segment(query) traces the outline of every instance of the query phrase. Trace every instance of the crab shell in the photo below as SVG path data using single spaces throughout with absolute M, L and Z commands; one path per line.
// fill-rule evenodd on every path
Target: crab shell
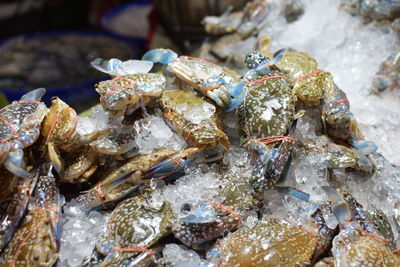
M 174 130 L 180 134 L 191 144 L 197 147 L 202 147 L 211 148 L 219 145 L 228 150 L 229 144 L 228 138 L 225 133 L 220 130 L 220 124 L 215 112 L 211 117 L 196 124 L 186 119 L 182 113 L 178 111 L 178 105 L 186 105 L 190 108 L 196 107 L 196 106 L 201 108 L 204 104 L 208 104 L 208 102 L 199 97 L 194 93 L 181 90 L 174 90 L 172 91 L 165 91 L 161 97 L 161 101 L 164 111 L 163 116 Z
M 389 267 L 400 266 L 400 258 L 386 246 L 385 242 L 375 237 L 368 234 L 363 230 L 355 228 L 350 228 L 342 231 L 334 238 L 333 242 L 332 253 L 334 257 L 334 264 L 339 267 L 352 266 L 376 266 Z
M 24 100 L 15 101 L 0 110 L 0 164 L 8 157 L 9 152 L 16 150 L 25 148 L 33 144 L 38 138 L 40 134 L 40 127 L 43 119 L 48 111 L 47 106 L 43 103 L 38 101 Z
M 0 167 L 0 178 L 1 176 L 0 190 L 2 194 L 0 198 L 0 208 L 2 211 L 0 215 L 0 249 L 3 249 L 11 239 L 17 227 L 25 212 L 29 199 L 36 184 L 37 178 L 27 179 L 19 177 L 7 171 L 4 167 Z
M 47 139 L 46 141 L 51 143 L 60 148 L 64 150 L 71 146 L 71 142 L 73 142 L 76 135 L 76 128 L 78 120 L 77 119 L 77 115 L 74 109 L 70 107 L 60 99 L 57 97 L 52 100 L 52 104 L 49 111 L 44 119 L 42 123 L 42 135 Z
M 222 85 L 218 82 L 211 79 L 218 77 L 223 80 L 225 84 L 232 84 L 240 81 L 238 76 L 236 72 L 227 68 L 221 67 L 217 65 L 207 61 L 199 59 L 193 59 L 185 56 L 181 56 L 174 60 L 169 62 L 167 69 L 176 76 L 184 83 L 189 85 L 200 91 L 204 95 L 208 96 L 208 91 L 218 89 Z
M 101 95 L 100 102 L 105 109 L 113 111 L 125 111 L 130 106 L 135 106 L 140 102 L 147 103 L 154 97 L 160 96 L 166 84 L 166 80 L 164 75 L 149 73 L 143 74 L 134 74 L 122 76 L 118 76 L 111 80 L 103 81 L 96 85 L 96 91 Z
M 274 136 L 282 136 L 286 134 L 295 116 L 295 108 L 296 98 L 291 95 L 290 86 L 287 80 L 283 78 L 272 78 L 267 80 L 251 82 L 247 85 L 249 89 L 244 102 L 239 107 L 239 119 L 246 138 L 258 138 Z M 275 77 L 281 76 L 281 72 L 272 71 L 268 76 Z
M 262 222 L 251 228 L 244 227 L 223 239 L 215 245 L 214 249 L 207 253 L 207 260 L 215 260 L 215 255 L 219 253 L 218 263 L 227 266 L 297 266 L 303 264 L 311 264 L 315 256 L 319 254 L 319 238 L 317 235 L 317 226 L 312 224 L 302 226 L 298 225 L 294 225 L 283 219 L 278 219 L 272 218 Z
M 115 264 L 120 265 L 125 263 L 134 256 L 139 254 L 140 250 L 136 251 L 124 251 L 120 249 L 148 248 L 170 232 L 174 216 L 170 203 L 166 202 L 162 203 L 151 203 L 152 200 L 148 198 L 151 194 L 151 189 L 143 194 L 130 198 L 119 204 L 112 214 L 108 223 L 106 232 L 99 235 L 96 245 L 97 250 L 107 258 L 98 266 L 109 266 L 109 264 Z
M 85 146 L 77 147 L 69 153 L 64 159 L 64 170 L 61 176 L 61 180 L 65 182 L 78 183 L 87 181 L 96 170 L 99 164 L 99 156 L 90 146 L 86 145 Z

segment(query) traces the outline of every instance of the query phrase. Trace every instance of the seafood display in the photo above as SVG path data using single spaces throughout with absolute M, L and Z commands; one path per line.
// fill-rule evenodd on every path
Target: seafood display
M 268 36 L 257 36 L 268 24 L 268 14 L 274 14 L 274 2 L 255 0 L 248 3 L 242 12 L 227 11 L 221 17 L 208 17 L 203 21 L 208 34 L 240 40 L 254 39 L 254 44 L 235 55 L 239 65 L 224 65 L 232 59 L 219 55 L 219 61 L 211 62 L 208 57 L 194 57 L 163 48 L 148 50 L 139 61 L 114 58 L 98 58 L 90 63 L 101 75 L 111 75 L 91 88 L 98 93 L 98 104 L 80 114 L 60 98 L 54 97 L 49 107 L 40 101 L 47 90 L 40 88 L 29 92 L 0 110 L 0 221 L 0 266 L 7 266 L 245 266 L 400 266 L 400 194 L 399 188 L 400 168 L 380 155 L 376 142 L 363 136 L 365 128 L 357 119 L 347 95 L 347 87 L 336 84 L 335 75 L 309 53 L 288 47 L 276 48 L 276 41 Z M 284 1 L 280 14 L 287 23 L 294 23 L 307 13 L 305 1 Z M 374 83 L 390 88 L 396 84 L 397 56 L 389 58 L 387 67 L 379 72 L 381 80 Z

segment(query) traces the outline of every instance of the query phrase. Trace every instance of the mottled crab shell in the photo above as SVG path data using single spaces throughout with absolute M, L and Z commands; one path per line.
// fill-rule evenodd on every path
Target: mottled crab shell
M 310 106 L 314 106 L 319 104 L 324 95 L 325 91 L 329 91 L 331 87 L 333 87 L 333 79 L 330 73 L 321 71 L 322 72 L 315 73 L 307 77 L 305 77 L 293 82 L 293 94 L 297 96 L 298 100 L 305 104 Z
M 215 112 L 209 119 L 201 121 L 197 124 L 191 122 L 186 119 L 182 113 L 178 112 L 178 105 L 184 104 L 192 107 L 197 106 L 201 106 L 209 102 L 207 102 L 192 92 L 188 92 L 181 90 L 174 90 L 172 91 L 165 91 L 162 96 L 161 99 L 162 106 L 164 110 L 163 116 L 175 131 L 182 135 L 188 142 L 197 147 L 214 147 L 220 145 L 226 149 L 229 147 L 229 143 L 228 138 L 225 133 L 220 130 L 220 123 Z
M 60 99 L 57 96 L 52 102 L 50 110 L 44 119 L 42 125 L 42 134 L 49 142 L 53 142 L 58 148 L 63 147 L 67 148 L 71 143 L 76 135 L 77 117 L 75 110 L 70 107 Z
M 131 258 L 140 253 L 140 250 L 136 251 L 131 251 L 138 248 L 148 248 L 154 244 L 163 237 L 170 232 L 174 216 L 170 203 L 166 202 L 162 203 L 152 203 L 151 197 L 149 192 L 143 194 L 126 200 L 117 207 L 112 214 L 108 222 L 106 232 L 100 235 L 96 243 L 96 247 L 101 254 L 106 255 L 105 260 L 98 266 L 109 266 L 109 264 L 117 264 L 120 266 Z
M 316 61 L 308 54 L 303 52 L 290 51 L 285 53 L 281 59 L 277 62 L 275 64 L 286 76 L 292 80 L 299 78 L 303 76 L 314 72 L 318 70 L 318 65 Z
M 282 73 L 277 71 L 271 71 L 268 76 L 260 81 L 256 81 L 248 83 L 248 93 L 244 101 L 239 107 L 239 119 L 243 130 L 248 138 L 258 138 L 274 136 L 282 136 L 286 134 L 294 118 L 296 98 L 291 95 L 289 82 L 286 79 L 279 77 Z
M 11 149 L 22 149 L 31 145 L 37 140 L 40 134 L 40 127 L 43 119 L 48 111 L 48 109 L 44 103 L 38 101 L 22 100 L 20 101 L 15 101 L 0 110 L 0 162 L 6 158 L 7 152 Z M 4 149 L 8 147 L 8 150 Z
M 375 237 L 368 234 L 364 231 L 360 229 L 355 228 L 353 229 L 344 229 L 339 235 L 334 238 L 333 242 L 332 253 L 334 257 L 334 262 L 336 267 L 357 266 L 374 266 L 391 267 L 400 266 L 400 258 L 386 246 L 385 242 Z
M 215 245 L 214 251 L 207 253 L 207 259 L 212 260 L 216 248 L 219 252 L 219 264 L 226 266 L 280 266 L 284 267 L 293 266 L 298 266 L 302 264 L 311 264 L 319 246 L 318 239 L 316 235 L 317 227 L 313 228 L 307 229 L 299 225 L 293 225 L 282 219 L 268 219 L 267 221 L 261 222 L 251 228 L 244 227 L 223 239 Z

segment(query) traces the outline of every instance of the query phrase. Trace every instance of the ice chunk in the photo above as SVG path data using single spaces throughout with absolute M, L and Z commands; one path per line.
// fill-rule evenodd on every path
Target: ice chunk
M 186 248 L 187 247 L 181 246 L 173 243 L 171 244 L 167 244 L 163 250 L 162 252 L 164 257 L 163 260 L 168 266 L 179 267 L 198 267 L 202 261 L 199 255 L 194 251 Z
M 218 192 L 218 188 L 221 184 L 218 174 L 211 170 L 205 165 L 200 165 L 201 168 L 194 166 L 188 169 L 186 173 L 188 174 L 180 178 L 173 184 L 169 185 L 155 193 L 153 197 L 157 200 L 161 201 L 165 199 L 171 203 L 175 214 L 178 219 L 187 216 L 189 210 L 196 209 L 201 203 L 214 202 Z
M 162 148 L 166 149 L 177 150 L 182 150 L 187 146 L 185 140 L 171 130 L 169 126 L 165 122 L 162 117 L 158 116 L 150 116 L 135 122 L 135 129 L 137 133 L 135 140 L 141 154 L 142 153 L 151 153 Z
M 61 239 L 60 256 L 60 266 L 70 267 L 79 266 L 84 258 L 91 255 L 91 253 L 94 248 L 94 244 L 97 235 L 106 225 L 108 214 L 106 213 L 101 213 L 93 211 L 86 215 L 77 208 L 72 205 L 70 205 L 63 216 L 63 221 L 64 221 Z
M 216 109 L 214 105 L 213 105 L 209 103 L 205 102 L 201 105 L 189 105 L 186 103 L 178 104 L 176 107 L 176 111 L 181 114 L 182 114 L 185 119 L 194 124 L 198 124 L 203 121 L 209 119 L 214 114 Z
M 108 122 L 108 112 L 103 109 L 100 105 L 93 107 L 92 114 L 86 117 L 78 117 L 77 132 L 81 135 L 91 133 L 97 130 L 101 130 L 107 128 Z

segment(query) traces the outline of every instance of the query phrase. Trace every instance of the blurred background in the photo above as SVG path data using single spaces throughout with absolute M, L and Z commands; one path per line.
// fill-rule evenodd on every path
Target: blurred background
M 53 96 L 58 96 L 80 112 L 98 101 L 98 96 L 93 87 L 95 83 L 109 77 L 91 68 L 90 61 L 98 57 L 107 58 L 115 57 L 124 60 L 131 58 L 139 58 L 146 49 L 158 47 L 170 48 L 182 53 L 188 53 L 200 45 L 206 35 L 200 22 L 207 15 L 220 15 L 231 5 L 236 9 L 241 9 L 248 1 L 240 0 L 86 0 L 1 0 L 0 8 L 0 106 L 17 99 L 25 92 L 38 87 L 46 87 L 48 92 L 44 100 L 48 104 Z

